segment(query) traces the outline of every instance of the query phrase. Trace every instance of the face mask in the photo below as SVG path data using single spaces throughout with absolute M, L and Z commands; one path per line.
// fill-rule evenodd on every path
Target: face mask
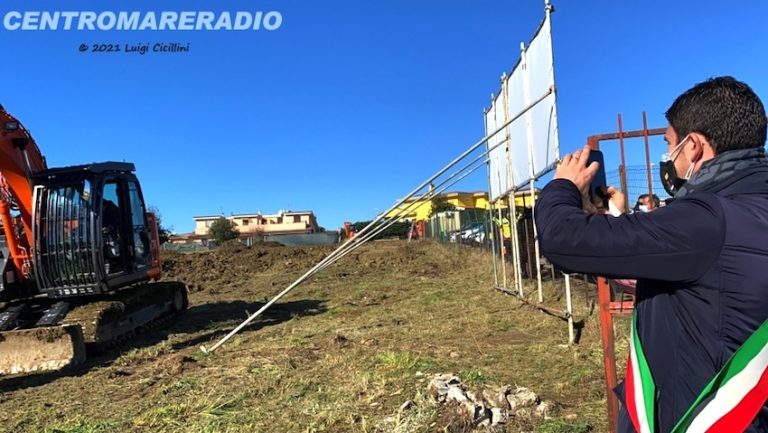
M 638 208 L 640 212 L 647 213 L 648 211 L 648 206 L 644 205 L 640 205 Z
M 678 177 L 674 164 L 675 159 L 679 156 L 681 150 L 684 143 L 690 138 L 690 134 L 680 141 L 671 153 L 662 155 L 661 161 L 659 165 L 661 181 L 664 188 L 670 196 L 674 196 L 677 191 L 683 186 L 692 173 L 695 164 L 691 165 L 683 177 Z

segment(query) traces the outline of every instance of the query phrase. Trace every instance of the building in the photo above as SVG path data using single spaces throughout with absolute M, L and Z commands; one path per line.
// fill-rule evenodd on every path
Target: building
M 428 219 L 432 208 L 432 204 L 431 199 L 426 199 L 425 196 L 414 196 L 409 199 L 399 207 L 392 210 L 386 216 L 389 218 L 398 217 L 402 219 L 410 220 L 423 221 Z M 453 205 L 459 210 L 466 209 L 488 209 L 488 204 L 487 193 L 482 191 L 474 192 L 448 192 L 440 194 L 449 203 Z
M 400 219 L 423 221 L 428 220 L 432 205 L 431 199 L 425 199 L 425 196 L 414 196 L 408 200 L 399 207 L 387 213 L 387 217 L 391 218 L 399 216 Z M 490 204 L 488 198 L 488 193 L 483 191 L 477 191 L 473 192 L 447 192 L 440 194 L 449 203 L 455 206 L 456 210 L 479 209 L 490 209 Z M 515 199 L 516 207 L 531 207 L 532 202 L 529 190 L 515 192 Z M 499 202 L 498 206 L 502 208 L 507 208 L 507 203 L 505 199 Z M 536 190 L 536 196 L 538 197 L 539 190 Z
M 318 226 L 316 218 L 312 211 L 280 211 L 276 214 L 269 215 L 260 213 L 252 214 L 238 214 L 227 217 L 222 215 L 208 216 L 193 216 L 195 223 L 194 236 L 207 236 L 209 229 L 213 222 L 220 218 L 225 218 L 233 222 L 234 226 L 240 233 L 242 238 L 253 235 L 307 234 L 319 232 L 323 230 Z

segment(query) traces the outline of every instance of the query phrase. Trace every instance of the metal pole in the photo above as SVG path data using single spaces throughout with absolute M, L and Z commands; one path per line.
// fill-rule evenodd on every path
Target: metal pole
M 494 238 L 491 238 L 491 245 L 492 261 L 494 281 L 494 285 L 498 285 L 498 276 L 496 259 L 495 242 L 495 235 Z M 496 231 L 496 226 L 493 222 L 493 209 L 494 205 L 489 202 L 488 211 L 488 215 L 490 228 L 489 232 L 492 236 Z
M 502 274 L 502 278 L 503 286 L 507 288 L 506 262 L 505 254 L 507 254 L 506 247 L 504 244 L 503 225 L 503 218 L 501 208 L 500 206 L 497 206 L 497 211 L 498 213 L 497 218 L 500 223 L 499 232 L 499 237 L 501 241 L 500 253 Z
M 507 177 L 508 185 L 511 189 L 508 193 L 507 197 L 508 205 L 508 219 L 510 231 L 510 246 L 512 249 L 512 265 L 515 284 L 522 297 L 522 282 L 520 268 L 519 247 L 516 223 L 516 207 L 514 201 L 515 190 L 512 166 L 511 135 L 508 126 L 505 130 L 507 143 L 506 151 L 507 161 Z M 504 118 L 507 120 L 509 108 L 508 109 L 509 93 L 508 79 L 505 74 L 501 77 L 502 83 L 502 91 L 504 106 Z
M 490 161 L 490 153 L 488 144 L 486 141 L 486 153 L 488 156 L 487 168 L 488 176 L 488 218 L 491 236 L 495 231 L 495 225 L 493 222 L 493 206 L 491 203 L 491 197 L 490 197 L 492 189 Z M 493 267 L 494 285 L 498 285 L 498 279 L 497 266 L 495 252 L 495 241 L 492 237 L 491 242 L 492 263 Z M 484 132 L 487 136 L 487 110 L 483 110 Z
M 648 133 L 646 112 L 644 111 L 642 112 L 643 124 L 643 133 L 645 149 L 646 161 L 647 174 L 648 188 L 648 193 L 651 198 L 650 200 L 652 201 L 653 191 L 652 181 L 651 166 L 650 152 L 649 145 L 649 137 Z
M 523 296 L 523 287 L 522 274 L 520 268 L 519 235 L 517 231 L 517 221 L 516 204 L 514 200 L 514 193 L 510 193 L 508 197 L 508 202 L 510 217 L 510 229 L 513 257 L 513 267 L 515 278 L 515 282 L 518 292 L 521 297 Z
M 527 219 L 526 221 L 525 219 L 524 230 L 526 260 L 526 268 L 529 278 L 533 278 L 533 260 L 530 249 L 531 241 L 528 228 L 529 228 Z M 522 197 L 523 201 L 523 209 L 525 210 L 527 207 L 524 194 Z
M 530 176 L 529 181 L 532 204 L 532 208 L 535 208 L 535 177 L 534 152 L 533 148 L 534 146 L 533 134 L 531 122 L 531 116 L 528 111 L 525 116 L 526 122 L 526 127 L 528 143 L 529 171 Z M 522 42 L 520 46 L 521 52 L 521 67 L 523 68 L 524 96 L 526 103 L 529 99 L 529 73 L 527 67 L 527 55 L 525 46 Z M 543 296 L 539 245 L 537 236 L 534 241 L 535 253 L 537 286 L 539 302 L 543 302 Z M 535 229 L 535 216 L 534 218 L 534 231 Z M 549 91 L 553 91 L 552 86 Z
M 549 0 L 545 0 L 545 24 L 550 35 L 550 48 L 552 55 L 553 63 L 550 72 L 550 84 L 553 95 L 552 111 L 553 117 L 553 126 L 554 128 L 553 133 L 555 144 L 555 159 L 556 161 L 560 159 L 559 133 L 557 118 L 557 106 L 556 104 L 557 96 L 554 73 L 554 55 L 553 40 L 551 28 L 551 14 L 554 10 L 553 6 L 550 5 Z
M 624 145 L 624 140 L 622 122 L 622 117 L 620 112 L 618 115 L 619 140 L 620 144 L 621 166 L 620 174 L 621 178 L 623 192 L 625 197 L 625 207 L 621 212 L 628 212 L 630 199 L 628 193 L 628 188 L 626 174 L 625 150 Z
M 566 297 L 566 311 L 568 318 L 568 324 L 569 344 L 573 344 L 575 340 L 574 332 L 573 319 L 573 315 L 571 293 L 570 278 L 569 274 L 564 274 L 565 287 Z
M 514 235 L 514 248 L 516 259 L 515 264 L 514 262 L 516 272 L 519 277 L 519 281 L 518 290 L 520 296 L 523 296 L 523 284 L 522 269 L 521 265 L 522 261 L 522 254 L 520 248 L 520 243 L 521 241 L 517 227 L 517 221 L 518 219 L 516 207 L 516 202 L 517 194 L 515 191 L 511 204 L 514 216 L 514 222 L 515 226 Z M 523 200 L 525 198 L 523 194 Z M 527 243 L 526 248 L 527 250 Z

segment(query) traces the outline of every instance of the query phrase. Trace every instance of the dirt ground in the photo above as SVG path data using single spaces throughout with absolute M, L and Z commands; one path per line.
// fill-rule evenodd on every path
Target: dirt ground
M 510 385 L 527 387 L 559 407 L 552 420 L 513 419 L 506 425 L 482 432 L 566 432 L 607 431 L 603 370 L 594 285 L 572 279 L 578 344 L 568 347 L 566 323 L 493 289 L 492 261 L 486 252 L 459 246 L 426 242 L 380 241 L 367 244 L 297 288 L 212 355 L 203 354 L 198 347 L 211 345 L 330 252 L 334 247 L 285 247 L 271 243 L 248 247 L 230 242 L 214 252 L 164 255 L 164 280 L 185 281 L 190 291 L 190 310 L 161 327 L 142 334 L 107 352 L 90 355 L 86 365 L 63 373 L 0 379 L 0 432 L 96 433 L 113 432 L 442 432 L 470 431 L 465 422 L 451 417 L 425 394 L 428 381 L 437 373 L 455 373 L 469 387 Z M 545 304 L 555 309 L 565 309 L 562 279 L 544 283 Z M 526 295 L 536 298 L 534 283 L 526 282 Z M 623 338 L 616 343 L 621 354 L 627 349 Z M 622 334 L 626 324 L 619 321 L 616 331 Z

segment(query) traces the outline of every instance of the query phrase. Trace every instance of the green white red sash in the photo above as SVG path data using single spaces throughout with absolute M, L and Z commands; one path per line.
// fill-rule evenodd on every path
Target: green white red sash
M 710 382 L 675 426 L 670 433 L 722 433 L 743 432 L 752 422 L 768 398 L 768 320 L 766 320 L 744 343 Z M 655 433 L 655 385 L 641 345 L 637 330 L 635 313 L 633 314 L 630 341 L 630 351 L 625 384 L 625 399 L 630 418 L 638 433 Z

